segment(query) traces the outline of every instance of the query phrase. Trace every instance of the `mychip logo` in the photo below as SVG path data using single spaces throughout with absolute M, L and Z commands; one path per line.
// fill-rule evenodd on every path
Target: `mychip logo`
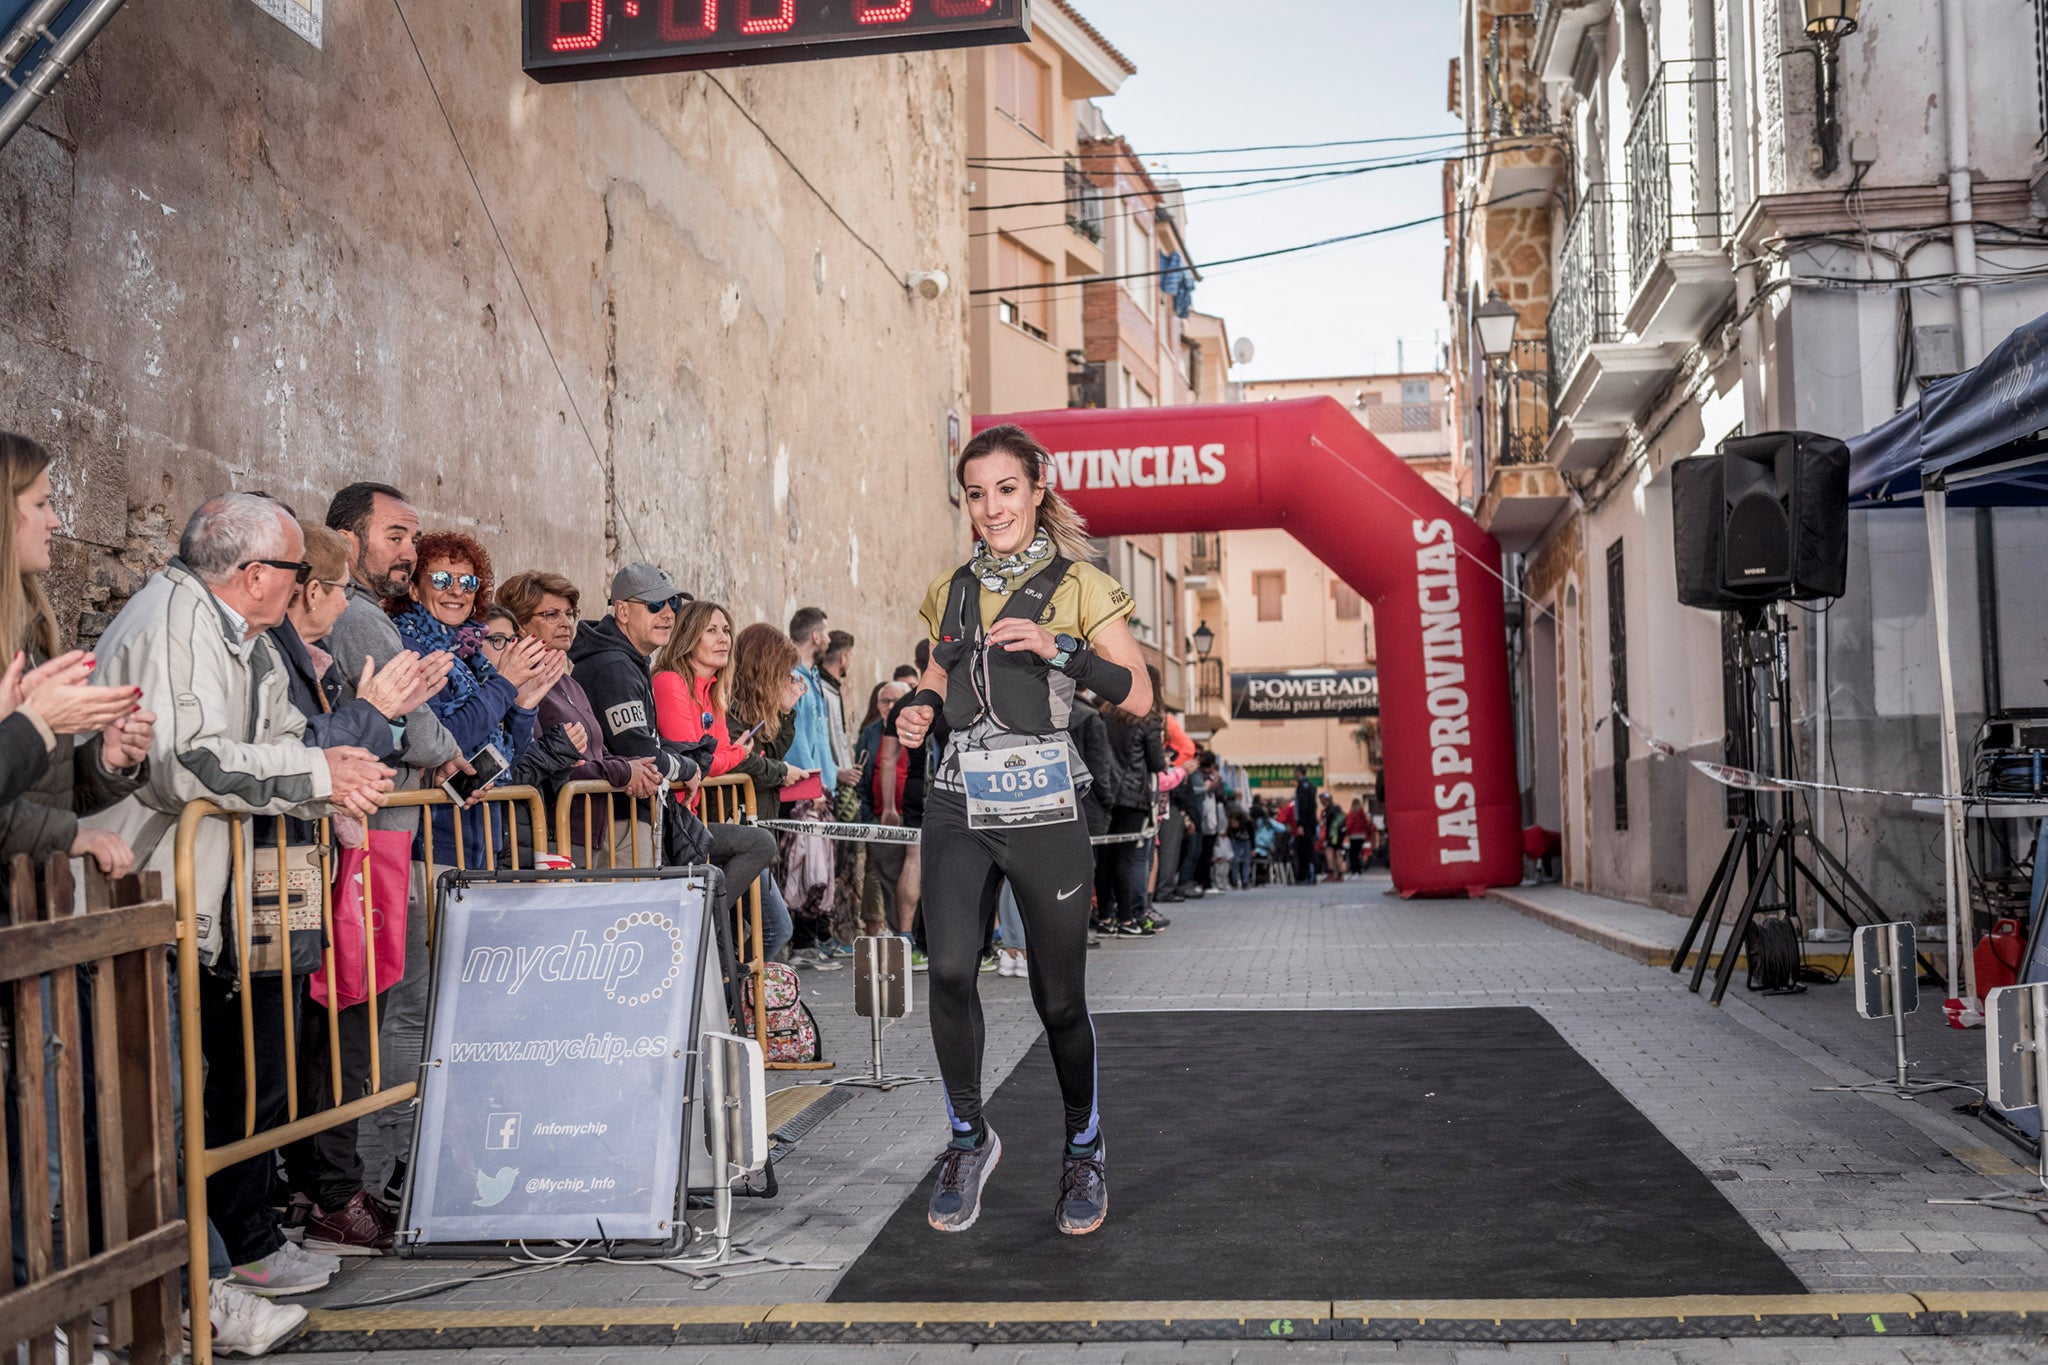
M 622 915 L 594 941 L 579 928 L 565 941 L 553 944 L 472 947 L 463 964 L 462 982 L 503 986 L 507 995 L 517 994 L 531 982 L 554 984 L 586 982 L 597 985 L 610 1000 L 629 1005 L 644 1005 L 659 999 L 679 980 L 685 965 L 684 935 L 680 926 L 671 916 L 654 910 Z

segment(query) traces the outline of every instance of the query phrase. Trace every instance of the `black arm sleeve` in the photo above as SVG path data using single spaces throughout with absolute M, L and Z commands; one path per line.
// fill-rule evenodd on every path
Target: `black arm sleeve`
M 1134 684 L 1132 670 L 1107 660 L 1093 650 L 1084 648 L 1070 658 L 1064 671 L 1079 684 L 1088 688 L 1114 704 L 1120 704 L 1128 698 Z

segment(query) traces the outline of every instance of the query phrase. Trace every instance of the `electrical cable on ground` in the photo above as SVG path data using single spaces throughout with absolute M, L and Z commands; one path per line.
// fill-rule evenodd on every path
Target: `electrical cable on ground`
M 450 116 L 399 0 L 391 1 L 463 166 L 524 305 L 560 383 L 566 399 L 593 458 L 609 490 L 612 473 L 594 439 L 536 309 Z M 623 509 L 614 498 L 607 497 L 608 511 L 643 555 L 645 548 Z

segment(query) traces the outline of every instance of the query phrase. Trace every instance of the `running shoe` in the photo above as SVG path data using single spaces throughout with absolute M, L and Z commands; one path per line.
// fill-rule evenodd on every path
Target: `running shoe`
M 1154 914 L 1147 917 L 1145 922 L 1156 931 L 1163 931 L 1170 927 L 1172 921 L 1166 917 Z
M 854 950 L 850 947 L 841 943 L 834 938 L 820 945 L 815 951 L 821 959 L 851 959 L 854 955 Z
M 239 1288 L 230 1278 L 212 1280 L 209 1292 L 209 1315 L 214 1352 L 252 1357 L 265 1355 L 302 1329 L 309 1315 L 303 1307 L 273 1303 Z M 191 1358 L 189 1313 L 186 1324 L 186 1355 Z
M 982 1191 L 987 1175 L 995 1169 L 1001 1154 L 1001 1142 L 994 1129 L 988 1128 L 981 1147 L 971 1149 L 949 1145 L 937 1158 L 938 1173 L 928 1209 L 928 1224 L 940 1232 L 959 1232 L 969 1229 L 979 1217 Z
M 377 1256 L 391 1248 L 396 1220 L 359 1189 L 348 1200 L 331 1211 L 314 1210 L 305 1225 L 304 1250 L 335 1256 Z
M 1092 1155 L 1078 1158 L 1070 1153 L 1064 1156 L 1060 1192 L 1056 1207 L 1056 1224 L 1061 1232 L 1068 1235 L 1085 1235 L 1098 1229 L 1106 1218 L 1108 1199 L 1105 1170 L 1106 1145 L 1098 1142 Z
M 1146 937 L 1155 936 L 1157 931 L 1147 922 L 1139 921 L 1121 923 L 1117 930 L 1118 935 L 1124 937 Z
M 236 1287 L 249 1293 L 270 1297 L 287 1296 L 310 1292 L 325 1287 L 335 1273 L 327 1261 L 314 1259 L 289 1242 L 282 1242 L 278 1248 L 264 1258 L 233 1266 L 228 1279 Z
M 912 972 L 926 972 L 928 968 L 928 956 L 923 950 L 913 947 L 909 954 Z
M 979 959 L 977 970 L 979 974 L 984 974 L 998 971 L 1002 965 L 996 953 L 990 952 Z

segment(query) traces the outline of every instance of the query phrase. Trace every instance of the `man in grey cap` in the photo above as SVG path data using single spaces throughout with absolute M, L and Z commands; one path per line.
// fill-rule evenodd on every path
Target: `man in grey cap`
M 716 745 L 712 736 L 694 744 L 665 740 L 657 727 L 649 659 L 672 637 L 682 602 L 694 600 L 658 565 L 640 562 L 626 565 L 613 577 L 610 593 L 611 614 L 599 621 L 581 623 L 569 652 L 581 683 L 603 728 L 608 751 L 627 758 L 650 758 L 679 797 L 663 813 L 664 861 L 673 865 L 707 861 L 724 874 L 719 906 L 726 911 L 772 861 L 777 847 L 769 831 L 725 822 L 707 828 L 684 804 L 709 770 Z

